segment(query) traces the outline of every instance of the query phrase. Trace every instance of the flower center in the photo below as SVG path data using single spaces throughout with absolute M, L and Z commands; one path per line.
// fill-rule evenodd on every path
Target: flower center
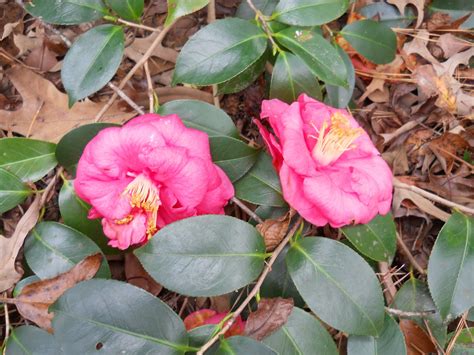
M 159 195 L 159 189 L 149 178 L 142 174 L 140 174 L 126 187 L 123 193 L 130 195 L 130 203 L 131 207 L 143 210 L 147 215 L 147 229 L 146 233 L 149 240 L 155 233 L 158 229 L 156 225 L 158 209 L 161 204 L 161 201 Z M 129 215 L 122 219 L 115 221 L 116 224 L 125 224 L 130 223 L 133 219 L 133 215 Z
M 311 135 L 309 136 L 311 137 L 317 140 L 317 141 L 312 151 L 313 158 L 318 161 L 321 165 L 326 166 L 338 159 L 345 151 L 355 148 L 355 144 L 351 144 L 364 132 L 361 128 L 352 128 L 347 117 L 340 113 L 336 113 L 331 116 L 331 121 L 329 125 L 325 120 L 320 129 L 315 128 L 317 136 Z

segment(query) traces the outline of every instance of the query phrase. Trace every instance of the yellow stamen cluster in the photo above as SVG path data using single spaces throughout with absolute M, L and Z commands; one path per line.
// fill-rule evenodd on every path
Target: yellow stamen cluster
M 319 130 L 315 127 L 318 136 L 310 136 L 318 140 L 317 141 L 313 149 L 312 154 L 313 158 L 317 160 L 321 165 L 325 166 L 335 161 L 346 151 L 354 148 L 353 142 L 364 132 L 361 128 L 355 128 L 351 127 L 349 120 L 346 116 L 340 113 L 336 113 L 331 116 L 331 122 L 324 121 Z
M 158 187 L 154 185 L 150 179 L 143 175 L 139 175 L 124 189 L 124 194 L 129 194 L 131 198 L 130 201 L 130 206 L 144 210 L 147 214 L 147 235 L 149 239 L 155 234 L 158 229 L 156 225 L 158 209 L 161 204 Z M 123 219 L 115 222 L 118 224 L 122 224 L 129 223 L 133 218 L 133 216 L 128 216 Z

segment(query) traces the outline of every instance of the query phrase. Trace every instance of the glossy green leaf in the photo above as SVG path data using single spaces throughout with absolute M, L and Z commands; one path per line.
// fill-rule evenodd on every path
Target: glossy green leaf
M 288 212 L 289 207 L 286 205 L 283 207 L 278 207 L 266 206 L 262 205 L 256 208 L 254 212 L 263 220 L 269 219 L 272 218 L 278 218 L 282 216 Z M 257 224 L 251 217 L 249 221 L 249 222 L 253 224 L 253 223 Z
M 289 103 L 295 102 L 300 94 L 305 93 L 310 96 L 319 100 L 322 98 L 321 89 L 317 78 L 306 65 L 302 59 L 295 55 L 289 52 L 281 51 L 277 58 L 273 69 L 270 87 L 270 98 L 276 98 Z
M 346 11 L 349 5 L 349 0 L 280 0 L 272 16 L 272 18 L 288 24 L 302 26 L 309 26 L 325 24 L 343 15 Z
M 65 56 L 61 72 L 61 77 L 63 85 L 69 96 L 69 106 L 72 106 L 76 101 L 84 98 L 96 92 L 105 86 L 112 78 L 115 74 L 121 62 L 124 49 L 125 36 L 122 27 L 107 24 L 95 27 L 79 36 Z
M 474 11 L 474 2 L 471 0 L 433 0 L 430 5 L 430 8 L 437 11 L 448 10 L 470 11 Z
M 278 0 L 253 0 L 253 3 L 256 8 L 261 11 L 262 14 L 266 16 L 270 16 L 278 3 Z M 254 20 L 256 15 L 254 11 L 248 4 L 246 0 L 242 1 L 237 9 L 235 16 L 243 19 L 250 20 Z
M 25 244 L 25 258 L 28 265 L 35 274 L 42 279 L 52 278 L 69 270 L 81 261 L 87 256 L 101 252 L 97 245 L 91 240 L 83 234 L 65 225 L 55 222 L 41 222 L 32 229 L 28 235 Z M 106 278 L 110 278 L 110 271 L 104 255 L 102 263 L 95 277 Z
M 223 20 L 219 20 L 205 27 L 198 32 L 185 44 L 178 58 L 174 74 L 173 83 L 186 83 L 200 85 L 218 84 L 229 80 L 241 73 L 248 68 L 260 58 L 266 50 L 267 42 L 265 35 L 260 28 L 248 21 L 236 18 L 228 18 Z
M 387 354 L 406 355 L 407 353 L 405 343 L 405 338 L 398 325 L 397 322 L 388 315 L 386 315 L 383 327 L 378 337 L 354 335 L 349 336 L 348 343 L 348 355 L 370 355 Z
M 218 331 L 217 327 L 219 327 L 216 325 L 205 325 L 194 328 L 188 331 L 189 341 L 189 345 L 192 346 L 197 347 L 201 347 L 211 338 L 214 333 L 215 335 L 215 331 Z
M 63 353 L 59 345 L 53 335 L 37 327 L 29 325 L 25 325 L 14 328 L 6 344 L 5 355 L 58 355 Z
M 45 22 L 55 24 L 69 25 L 95 21 L 107 14 L 107 9 L 102 0 L 35 0 L 25 4 L 25 8 L 32 16 L 39 17 Z
M 26 197 L 32 193 L 31 189 L 20 180 L 17 176 L 2 168 L 0 168 L 0 214 L 9 210 L 15 207 L 26 199 Z
M 409 26 L 417 17 L 412 8 L 408 6 L 405 8 L 403 16 L 399 11 L 396 6 L 383 2 L 376 2 L 363 7 L 358 12 L 366 18 L 373 19 L 371 18 L 378 19 L 379 22 L 384 24 L 389 27 L 405 28 Z
M 451 320 L 466 311 L 474 305 L 474 281 L 473 277 L 474 263 L 474 219 L 455 211 L 440 231 L 430 256 L 428 267 L 428 284 L 432 297 L 440 312 L 442 318 Z
M 358 254 L 348 247 L 337 241 L 320 237 L 309 237 L 293 244 L 288 253 L 286 260 L 289 273 L 299 292 L 310 308 L 321 320 L 333 327 L 350 334 L 378 336 L 384 323 L 384 305 L 381 287 L 377 278 L 370 266 Z
M 81 126 L 72 130 L 62 137 L 62 138 L 57 145 L 55 154 L 58 162 L 71 174 L 75 175 L 78 162 L 87 143 L 98 134 L 101 130 L 105 128 L 117 126 L 117 125 L 109 123 L 94 123 Z
M 299 308 L 294 307 L 287 321 L 279 330 L 262 341 L 279 354 L 321 355 L 335 355 L 339 354 L 336 346 L 331 336 L 322 324 L 312 315 Z
M 361 253 L 374 260 L 379 261 L 386 261 L 390 263 L 393 258 L 396 251 L 396 228 L 393 220 L 393 216 L 390 213 L 384 216 L 378 215 L 368 223 L 345 227 L 341 229 L 344 234 L 349 240 Z
M 474 327 L 462 329 L 458 335 L 454 344 L 451 355 L 474 355 Z M 454 333 L 452 333 L 451 336 L 454 336 Z
M 165 22 L 165 26 L 168 26 L 180 17 L 184 16 L 199 10 L 204 7 L 209 3 L 209 0 L 168 0 L 168 14 Z
M 291 27 L 275 34 L 275 37 L 279 43 L 286 47 L 303 60 L 311 71 L 319 78 L 325 82 L 331 84 L 343 86 L 347 86 L 347 77 L 346 68 L 343 60 L 335 48 L 319 34 L 315 31 L 301 28 Z
M 390 28 L 383 24 L 372 20 L 364 20 L 354 22 L 345 26 L 341 31 L 342 36 L 348 41 L 355 50 L 369 60 L 377 64 L 384 64 L 392 62 L 395 58 L 397 42 L 396 35 Z
M 416 322 L 421 327 L 426 330 L 428 324 L 429 330 L 427 333 L 431 332 L 441 346 L 444 346 L 446 340 L 447 328 L 438 312 L 429 292 L 428 287 L 425 283 L 419 280 L 412 278 L 404 283 L 402 287 L 396 293 L 392 307 L 404 311 L 411 312 L 436 311 L 436 312 L 423 318 L 419 317 L 411 317 L 410 319 Z
M 54 313 L 53 326 L 55 337 L 61 344 L 65 354 L 89 354 L 93 353 L 116 354 L 183 354 L 188 348 L 188 339 L 183 322 L 171 308 L 156 297 L 137 287 L 118 281 L 93 279 L 88 281 L 82 282 L 73 288 L 66 291 L 50 309 Z
M 34 182 L 40 179 L 56 166 L 57 162 L 54 153 L 56 145 L 48 142 L 24 138 L 2 138 L 0 141 L 0 168 L 4 168 L 18 177 L 23 181 L 27 181 Z
M 268 56 L 265 54 L 243 72 L 231 79 L 218 85 L 218 89 L 217 94 L 226 94 L 235 93 L 243 90 L 252 84 L 261 75 L 265 68 L 265 64 Z
M 106 0 L 108 4 L 121 18 L 132 21 L 138 21 L 142 15 L 144 7 L 144 0 Z
M 263 239 L 253 226 L 236 218 L 218 215 L 204 215 L 185 219 L 168 225 L 163 228 L 145 245 L 134 251 L 148 273 L 158 282 L 170 290 L 189 296 L 209 296 L 220 295 L 233 291 L 250 283 L 260 274 L 266 257 Z
M 347 88 L 340 86 L 326 85 L 327 100 L 328 104 L 334 107 L 341 108 L 345 108 L 349 103 L 352 97 L 355 85 L 355 72 L 354 67 L 350 58 L 347 54 L 341 47 L 337 46 L 336 48 L 343 61 L 346 68 L 347 75 L 348 87 Z
M 235 184 L 235 189 L 236 197 L 249 202 L 259 205 L 266 205 L 278 207 L 284 206 L 285 202 L 282 195 L 281 187 L 279 178 L 272 164 L 271 157 L 263 151 L 259 153 L 257 161 L 253 167 L 239 180 Z
M 229 338 L 221 340 L 218 345 L 217 349 L 212 349 L 209 352 L 210 355 L 247 355 L 251 354 L 266 355 L 277 355 L 277 353 L 273 350 L 264 344 L 253 339 L 253 338 L 241 336 L 234 336 Z
M 273 265 L 271 270 L 265 279 L 261 287 L 260 294 L 262 298 L 273 298 L 277 297 L 288 298 L 292 298 L 294 302 L 295 306 L 304 307 L 305 303 L 295 286 L 288 272 L 285 260 L 289 247 L 285 247 L 278 257 Z
M 175 100 L 166 103 L 159 108 L 158 113 L 161 115 L 177 114 L 182 120 L 185 125 L 190 128 L 194 128 L 206 132 L 210 137 L 221 136 L 227 136 L 235 138 L 239 138 L 239 134 L 231 118 L 222 110 L 217 108 L 213 105 L 197 100 Z
M 63 223 L 84 234 L 94 241 L 105 254 L 117 254 L 120 252 L 118 248 L 113 248 L 107 245 L 109 239 L 104 235 L 100 219 L 88 219 L 88 213 L 91 207 L 91 206 L 77 196 L 74 190 L 73 181 L 65 180 L 63 185 L 60 191 L 58 199 L 59 207 Z
M 211 137 L 210 139 L 211 153 L 213 161 L 222 168 L 232 182 L 236 181 L 246 174 L 255 163 L 257 159 L 259 151 L 251 147 L 240 140 L 230 137 L 219 136 L 221 137 Z

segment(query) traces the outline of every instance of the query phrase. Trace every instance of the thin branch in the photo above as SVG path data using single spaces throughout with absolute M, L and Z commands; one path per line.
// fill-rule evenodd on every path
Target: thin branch
M 411 253 L 410 250 L 405 243 L 397 231 L 396 235 L 397 237 L 397 241 L 403 252 L 408 259 L 411 264 L 420 274 L 425 275 L 426 275 L 426 271 L 422 268 Z
M 390 314 L 395 316 L 404 318 L 404 317 L 408 318 L 413 317 L 427 317 L 432 315 L 436 313 L 436 310 L 418 311 L 410 312 L 412 311 L 405 311 L 397 309 L 386 307 L 385 308 L 386 312 Z
M 390 270 L 387 262 L 380 262 L 378 263 L 381 276 L 381 280 L 384 285 L 385 285 L 386 289 L 389 292 L 384 292 L 385 297 L 388 305 L 389 304 L 393 301 L 393 300 L 397 291 L 397 289 L 394 284 L 392 277 L 392 273 Z
M 118 86 L 118 89 L 121 90 L 125 87 L 126 83 L 132 78 L 135 73 L 148 59 L 152 54 L 154 52 L 155 48 L 159 46 L 175 22 L 166 27 L 165 26 L 155 39 L 148 49 L 143 55 L 142 57 L 135 65 L 127 74 L 122 80 Z M 107 103 L 95 117 L 95 122 L 98 122 L 106 111 L 110 108 L 118 96 L 115 92 L 111 97 Z
M 438 196 L 415 186 L 406 184 L 395 178 L 394 177 L 393 182 L 395 187 L 412 191 L 435 202 L 442 204 L 449 207 L 454 208 L 472 215 L 474 215 L 474 209 L 458 204 Z
M 145 114 L 145 111 L 139 106 L 129 97 L 121 90 L 115 85 L 111 82 L 109 82 L 108 85 L 113 91 L 127 103 L 137 112 L 142 115 Z
M 119 18 L 118 17 L 115 21 L 118 23 L 120 23 L 128 26 L 153 32 L 158 32 L 159 30 L 155 28 L 144 25 L 139 24 L 132 22 Z
M 252 0 L 246 0 L 250 8 L 255 12 L 256 16 L 262 25 L 262 27 L 270 41 L 275 52 L 280 50 L 279 46 L 276 43 L 273 38 L 273 33 L 268 26 L 266 20 L 260 10 L 255 7 L 257 6 L 254 5 Z
M 468 311 L 466 311 L 461 318 L 458 324 L 457 325 L 454 336 L 451 339 L 446 349 L 446 354 L 451 354 L 452 351 L 456 342 L 456 341 L 464 327 L 468 315 Z
M 210 0 L 208 6 L 207 22 L 210 23 L 214 22 L 216 19 L 215 0 Z M 214 105 L 218 108 L 220 108 L 220 99 L 218 93 L 218 85 L 213 83 L 212 87 L 213 101 Z
M 8 340 L 10 332 L 10 323 L 9 312 L 7 303 L 4 303 L 4 310 L 5 316 L 4 314 L 5 322 L 5 334 L 3 344 L 3 346 L 5 346 Z M 8 294 L 5 291 L 4 295 Z
M 274 251 L 270 259 L 266 265 L 256 284 L 246 298 L 232 316 L 226 323 L 220 331 L 205 344 L 201 348 L 197 353 L 197 355 L 203 355 L 219 338 L 222 335 L 230 328 L 237 318 L 251 301 L 259 291 L 262 284 L 268 274 L 271 270 L 272 266 L 277 258 L 291 238 L 295 233 L 299 227 L 302 222 L 302 218 L 299 218 L 298 220 L 287 234 L 286 236 Z
M 154 95 L 153 84 L 152 80 L 148 63 L 148 61 L 146 61 L 144 65 L 145 73 L 147 81 L 148 90 L 149 102 L 149 113 L 153 113 L 154 111 Z
M 264 221 L 253 211 L 246 206 L 242 201 L 235 197 L 234 197 L 230 200 L 237 205 L 246 213 L 252 218 L 259 223 L 263 223 Z

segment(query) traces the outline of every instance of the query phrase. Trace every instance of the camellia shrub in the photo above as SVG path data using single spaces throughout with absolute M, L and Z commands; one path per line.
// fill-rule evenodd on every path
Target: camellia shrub
M 464 350 L 468 334 L 455 335 L 460 343 L 450 344 L 459 317 L 472 320 L 474 301 L 474 244 L 473 217 L 454 208 L 439 232 L 426 270 L 411 270 L 409 277 L 393 285 L 391 264 L 396 256 L 398 233 L 391 211 L 393 196 L 393 173 L 368 135 L 349 111 L 355 83 L 355 70 L 347 48 L 371 64 L 392 63 L 397 52 L 397 37 L 391 27 L 406 27 L 416 18 L 411 7 L 403 14 L 387 2 L 380 2 L 380 17 L 370 15 L 373 8 L 365 9 L 367 16 L 347 21 L 345 16 L 352 3 L 348 0 L 243 0 L 234 15 L 202 26 L 183 46 L 176 60 L 172 84 L 195 88 L 212 86 L 214 97 L 242 91 L 263 76 L 267 84 L 267 99 L 259 102 L 260 116 L 253 119 L 257 142 L 242 137 L 233 120 L 221 108 L 202 101 L 185 99 L 160 104 L 156 94 L 151 95 L 153 113 L 139 114 L 122 125 L 95 121 L 93 116 L 54 142 L 18 137 L 0 138 L 0 213 L 8 212 L 28 200 L 30 204 L 12 238 L 0 237 L 0 254 L 6 265 L 0 271 L 1 302 L 15 305 L 28 325 L 7 325 L 9 336 L 4 348 L 5 354 L 338 354 L 343 342 L 348 355 L 373 354 L 408 354 L 403 328 L 406 322 L 435 339 L 438 352 L 448 347 Z M 34 0 L 23 5 L 30 16 L 59 31 L 73 25 L 94 24 L 71 43 L 62 63 L 61 80 L 71 108 L 108 85 L 124 97 L 123 85 L 110 84 L 120 66 L 133 30 L 157 32 L 152 51 L 181 17 L 215 4 L 206 0 L 168 0 L 168 11 L 162 27 L 154 28 L 141 24 L 145 0 Z M 154 286 L 167 291 L 164 298 L 113 275 L 113 261 L 135 258 L 141 271 Z M 55 220 L 45 219 L 45 201 L 56 185 L 60 187 L 57 200 L 59 215 Z M 16 255 L 23 245 L 25 275 L 14 266 Z M 217 303 L 224 298 L 230 307 L 218 310 Z M 189 302 L 196 306 L 193 312 L 185 311 Z M 49 173 L 49 184 L 38 183 Z M 328 24 L 345 23 L 337 30 Z M 390 22 L 382 17 L 391 13 Z

